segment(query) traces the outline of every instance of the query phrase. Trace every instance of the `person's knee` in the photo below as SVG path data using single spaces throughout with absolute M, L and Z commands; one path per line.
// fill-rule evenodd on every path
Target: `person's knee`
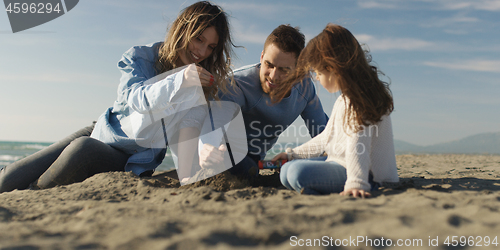
M 283 185 L 288 188 L 289 188 L 288 180 L 287 179 L 287 175 L 288 169 L 291 163 L 289 162 L 283 165 L 280 170 L 280 180 Z
M 60 164 L 67 165 L 73 165 L 79 162 L 87 161 L 90 159 L 94 159 L 96 155 L 102 154 L 106 150 L 99 144 L 103 143 L 87 136 L 83 136 L 76 139 L 71 142 L 63 151 L 56 162 Z
M 65 151 L 69 151 L 73 152 L 85 150 L 86 151 L 90 150 L 95 149 L 101 144 L 101 142 L 93 138 L 87 136 L 83 136 L 78 138 L 74 140 L 69 144 L 65 150 Z
M 288 167 L 287 174 L 286 178 L 290 186 L 292 186 L 295 190 L 299 190 L 305 186 L 305 182 L 309 181 L 308 180 L 307 173 L 307 169 L 308 167 L 301 164 L 293 164 Z

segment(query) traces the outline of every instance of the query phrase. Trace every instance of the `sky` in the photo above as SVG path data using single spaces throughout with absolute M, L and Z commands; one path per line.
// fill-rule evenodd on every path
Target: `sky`
M 370 50 L 373 61 L 386 76 L 394 97 L 395 109 L 391 116 L 393 124 L 394 138 L 422 146 L 455 140 L 475 134 L 500 131 L 500 0 L 353 0 L 305 1 L 301 0 L 281 1 L 227 1 L 211 1 L 221 6 L 230 16 L 230 23 L 235 44 L 245 47 L 235 49 L 234 68 L 258 62 L 265 38 L 277 25 L 286 24 L 299 27 L 308 40 L 320 33 L 327 23 L 339 24 L 349 29 L 364 46 Z M 120 75 L 116 65 L 122 54 L 131 47 L 164 40 L 168 26 L 182 9 L 195 2 L 183 0 L 82 0 L 69 12 L 52 21 L 22 32 L 12 33 L 6 12 L 0 10 L 0 141 L 29 141 L 52 142 L 59 140 L 96 120 L 115 101 Z M 330 114 L 338 94 L 330 94 L 317 83 L 316 87 L 326 113 Z M 296 126 L 302 126 L 298 120 Z

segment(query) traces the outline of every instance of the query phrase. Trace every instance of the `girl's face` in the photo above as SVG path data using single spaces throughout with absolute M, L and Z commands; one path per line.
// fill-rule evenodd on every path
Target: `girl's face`
M 179 56 L 181 61 L 183 65 L 187 65 L 193 63 L 199 63 L 209 57 L 213 52 L 217 46 L 219 39 L 218 35 L 215 28 L 212 26 L 207 28 L 203 31 L 201 35 L 195 38 L 189 43 L 187 48 L 185 51 L 181 52 Z
M 337 80 L 336 74 L 332 71 L 328 71 L 324 70 L 321 71 L 317 70 L 313 70 L 316 74 L 316 80 L 320 81 L 321 85 L 330 93 L 334 93 L 340 90 L 338 85 Z

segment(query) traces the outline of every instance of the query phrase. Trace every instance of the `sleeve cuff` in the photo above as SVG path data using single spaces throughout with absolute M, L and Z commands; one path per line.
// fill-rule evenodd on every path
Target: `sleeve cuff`
M 293 160 L 293 152 L 292 148 L 287 148 L 285 151 L 285 152 L 287 155 L 287 160 L 289 161 Z

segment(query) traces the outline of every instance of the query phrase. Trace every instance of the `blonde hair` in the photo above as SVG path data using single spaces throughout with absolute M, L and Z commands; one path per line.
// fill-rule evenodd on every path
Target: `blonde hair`
M 214 75 L 215 83 L 212 87 L 202 87 L 207 97 L 217 98 L 217 91 L 221 90 L 226 93 L 228 81 L 226 79 L 229 75 L 232 84 L 233 80 L 231 72 L 231 57 L 233 53 L 232 47 L 236 47 L 232 42 L 226 13 L 218 6 L 206 1 L 200 1 L 189 6 L 182 11 L 170 27 L 164 43 L 160 46 L 156 68 L 157 74 L 159 74 L 178 67 L 179 53 L 187 49 L 189 43 L 194 39 L 201 35 L 206 28 L 210 27 L 214 27 L 219 37 L 217 45 L 210 56 L 198 64 Z

